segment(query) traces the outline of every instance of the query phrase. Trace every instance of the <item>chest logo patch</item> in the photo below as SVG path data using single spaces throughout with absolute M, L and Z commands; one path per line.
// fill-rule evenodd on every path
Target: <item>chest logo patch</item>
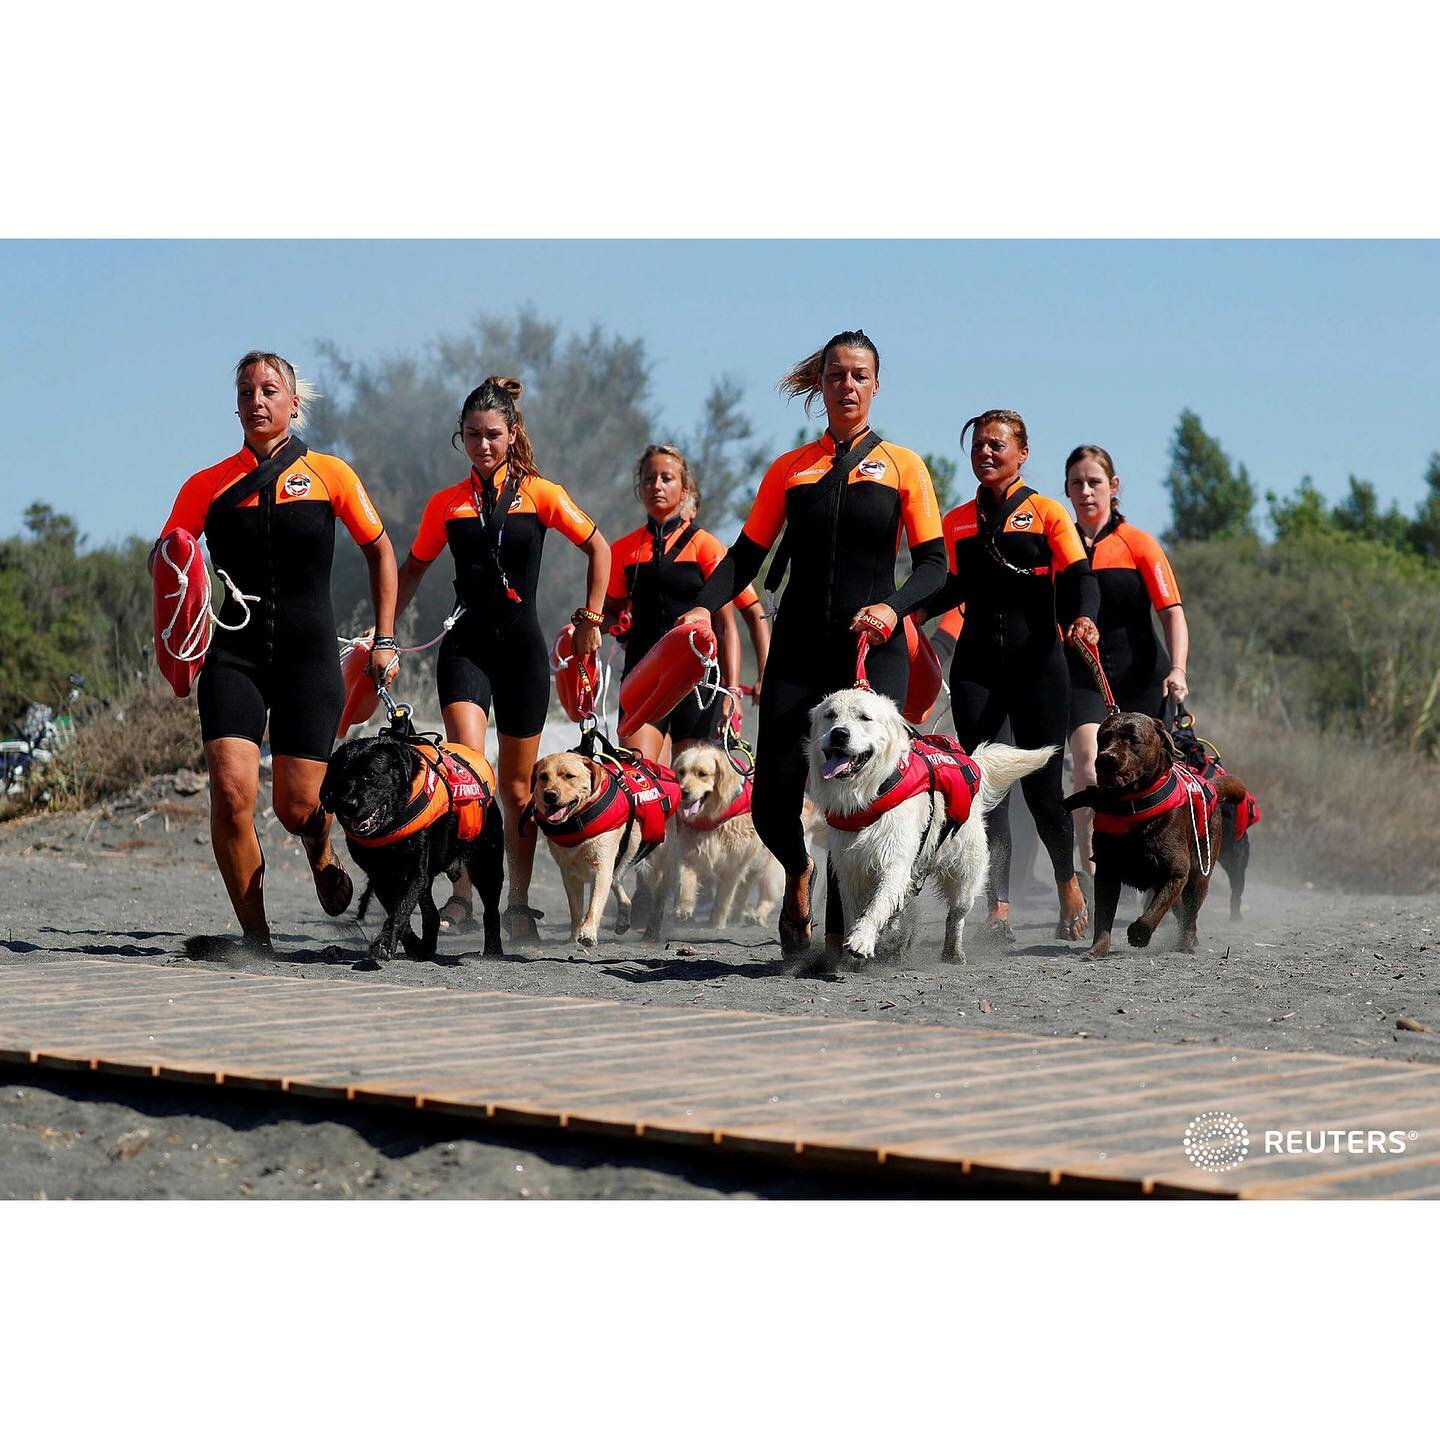
M 1019 531 L 1026 531 L 1030 529 L 1034 520 L 1034 514 L 1030 511 L 1021 511 L 1012 516 L 1010 528 Z
M 878 478 L 884 474 L 886 469 L 886 463 L 882 460 L 866 459 L 857 466 L 856 474 L 868 478 Z
M 290 475 L 284 481 L 284 493 L 291 498 L 301 498 L 309 493 L 311 486 L 311 480 L 305 475 Z

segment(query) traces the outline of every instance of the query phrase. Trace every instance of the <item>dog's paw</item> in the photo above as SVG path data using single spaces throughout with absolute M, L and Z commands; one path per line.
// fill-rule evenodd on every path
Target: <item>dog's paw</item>
M 380 959 L 373 951 L 357 962 L 352 968 L 357 971 L 378 971 L 381 967 Z
M 945 963 L 959 965 L 967 965 L 969 961 L 962 947 L 951 952 L 942 953 L 940 958 Z
M 677 921 L 686 922 L 693 920 L 695 911 L 693 909 L 677 908 L 674 913 L 674 917 Z
M 1126 932 L 1129 945 L 1135 948 L 1143 948 L 1147 947 L 1152 937 L 1152 930 L 1139 919 L 1131 923 Z
M 413 959 L 423 959 L 430 958 L 426 955 L 422 938 L 411 931 L 402 935 L 401 940 L 402 947 L 408 956 Z
M 1098 959 L 1105 958 L 1110 953 L 1112 942 L 1111 935 L 1108 931 L 1097 937 L 1093 945 L 1083 953 L 1085 959 Z
M 598 943 L 598 936 L 595 931 L 583 928 L 573 936 L 573 942 L 586 949 L 594 949 Z
M 878 937 L 874 926 L 862 922 L 855 927 L 845 939 L 845 949 L 847 954 L 862 961 L 868 961 L 874 958 Z

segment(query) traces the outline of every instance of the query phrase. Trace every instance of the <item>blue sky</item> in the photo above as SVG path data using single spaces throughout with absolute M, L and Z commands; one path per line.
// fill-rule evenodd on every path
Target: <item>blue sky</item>
M 646 342 L 661 436 L 690 427 L 714 375 L 737 373 L 759 436 L 785 449 L 804 416 L 774 392 L 776 377 L 836 329 L 863 325 L 882 349 L 882 391 L 872 417 L 883 435 L 915 449 L 957 455 L 962 421 L 991 405 L 1020 409 L 1031 428 L 1030 483 L 1059 494 L 1063 456 L 1078 442 L 1110 448 L 1125 483 L 1125 510 L 1143 528 L 1164 528 L 1166 449 L 1180 409 L 1189 405 L 1258 487 L 1288 492 L 1308 472 L 1327 496 L 1339 497 L 1351 472 L 1375 481 L 1382 498 L 1414 510 L 1428 454 L 1439 448 L 1440 243 L 1313 241 L 262 241 L 0 242 L 7 305 L 0 318 L 0 533 L 14 533 L 26 504 L 39 497 L 78 517 L 93 542 L 155 532 L 184 477 L 239 447 L 228 374 L 236 356 L 253 345 L 275 347 L 309 370 L 322 337 L 359 357 L 416 350 L 482 311 L 507 314 L 524 304 L 575 329 L 593 325 Z M 584 477 L 555 476 L 573 485 L 583 503 Z

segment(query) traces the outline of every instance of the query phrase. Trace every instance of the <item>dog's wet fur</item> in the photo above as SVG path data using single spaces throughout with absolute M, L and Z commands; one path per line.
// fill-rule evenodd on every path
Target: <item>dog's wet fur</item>
M 1128 942 L 1139 949 L 1147 946 L 1164 917 L 1178 902 L 1180 909 L 1180 951 L 1195 951 L 1198 915 L 1209 889 L 1209 873 L 1202 873 L 1191 807 L 1187 804 L 1140 823 L 1121 834 L 1094 833 L 1095 885 L 1095 940 L 1087 953 L 1092 959 L 1106 956 L 1112 948 L 1112 931 L 1122 886 L 1128 885 L 1149 895 L 1145 911 L 1126 929 Z M 1156 719 L 1134 711 L 1110 714 L 1098 729 L 1097 784 L 1066 798 L 1067 809 L 1094 805 L 1097 799 L 1145 789 L 1182 758 L 1166 728 Z M 1209 820 L 1207 854 L 1213 862 L 1220 858 L 1225 806 L 1221 804 Z M 1244 803 L 1245 784 L 1227 774 L 1215 784 L 1220 801 Z
M 374 969 L 394 957 L 397 938 L 411 957 L 428 961 L 436 957 L 440 917 L 431 892 L 435 878 L 443 872 L 454 880 L 465 865 L 483 914 L 484 955 L 502 955 L 499 906 L 503 880 L 504 839 L 500 809 L 494 797 L 487 805 L 480 834 L 468 843 L 459 840 L 457 816 L 447 815 L 413 836 L 377 848 L 355 844 L 352 835 L 380 833 L 394 825 L 405 809 L 415 776 L 424 762 L 415 748 L 396 737 L 385 735 L 345 741 L 332 754 L 321 789 L 321 804 L 332 813 L 346 834 L 349 853 L 368 880 L 356 917 L 362 919 L 371 894 L 377 895 L 388 916 L 359 969 Z M 418 904 L 421 914 L 421 935 L 415 935 L 410 919 Z

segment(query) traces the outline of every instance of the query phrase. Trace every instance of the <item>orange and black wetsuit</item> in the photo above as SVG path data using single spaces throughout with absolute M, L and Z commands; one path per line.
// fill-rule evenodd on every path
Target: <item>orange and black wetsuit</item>
M 205 537 L 211 560 L 249 600 L 250 620 L 236 631 L 217 629 L 199 679 L 197 695 L 203 741 L 236 736 L 261 744 L 269 711 L 270 744 L 274 754 L 324 761 L 329 758 L 344 700 L 330 590 L 335 521 L 338 517 L 360 546 L 378 540 L 384 527 L 357 475 L 343 460 L 313 451 L 293 437 L 263 464 L 249 447 L 190 478 L 182 488 L 161 534 L 178 527 Z M 226 624 L 240 624 L 246 612 L 228 590 L 219 618 Z
M 623 636 L 626 675 L 680 617 L 695 606 L 702 587 L 726 554 L 724 544 L 694 521 L 675 516 L 660 524 L 652 520 L 614 542 L 606 611 L 618 614 L 628 606 L 631 621 Z M 709 740 L 719 726 L 719 698 L 703 708 L 692 693 L 657 726 L 674 741 Z M 760 602 L 757 593 L 748 585 L 735 602 L 742 609 Z M 621 733 L 626 728 L 621 716 Z
M 1100 656 L 1119 708 L 1163 719 L 1164 701 L 1163 682 L 1172 662 L 1151 621 L 1153 613 L 1181 605 L 1179 586 L 1165 554 L 1155 538 L 1131 525 L 1116 511 L 1092 541 L 1080 534 L 1099 587 Z M 1072 677 L 1071 727 L 1104 720 L 1104 705 L 1089 679 L 1083 661 L 1072 652 L 1069 657 Z
M 583 546 L 597 527 L 559 485 L 537 475 L 510 480 L 503 464 L 487 482 L 474 469 L 462 482 L 433 494 L 427 502 L 411 552 L 416 560 L 429 564 L 449 545 L 454 560 L 456 595 L 466 612 L 440 645 L 436 674 L 441 707 L 465 700 L 488 710 L 493 699 L 496 729 L 509 737 L 525 738 L 542 730 L 549 700 L 550 678 L 546 644 L 539 627 L 536 602 L 543 545 L 547 531 L 554 528 L 574 544 Z
M 856 613 L 866 605 L 885 602 L 900 614 L 923 605 L 944 580 L 944 551 L 933 485 L 922 458 L 867 431 L 852 441 L 838 443 L 831 434 L 779 457 L 768 469 L 741 533 L 695 601 L 713 613 L 752 582 L 783 524 L 789 542 L 789 573 L 779 605 L 760 702 L 753 818 L 762 840 L 792 877 L 804 875 L 808 864 L 801 819 L 807 764 L 804 748 L 810 709 L 828 693 L 855 685 L 857 638 L 849 628 Z M 903 627 L 898 625 L 888 641 L 869 650 L 866 672 L 874 689 L 903 705 L 908 683 L 909 661 Z M 914 568 L 902 587 L 895 585 L 895 558 L 902 533 L 910 545 Z
M 1073 822 L 1062 802 L 1062 751 L 1069 730 L 1070 674 L 1057 620 L 1066 628 L 1081 614 L 1095 620 L 1100 595 L 1073 521 L 1063 504 L 1039 495 L 1018 478 L 999 503 L 986 490 L 945 515 L 944 532 L 952 573 L 927 608 L 935 612 L 964 604 L 964 623 L 957 640 L 950 674 L 951 706 L 957 735 L 966 750 L 997 737 L 1008 716 L 1017 746 L 1025 747 L 1062 746 L 1045 767 L 1022 780 L 1023 791 L 1059 882 L 1073 875 Z M 1007 797 L 986 819 L 991 843 L 991 902 L 1008 900 L 1010 841 Z

